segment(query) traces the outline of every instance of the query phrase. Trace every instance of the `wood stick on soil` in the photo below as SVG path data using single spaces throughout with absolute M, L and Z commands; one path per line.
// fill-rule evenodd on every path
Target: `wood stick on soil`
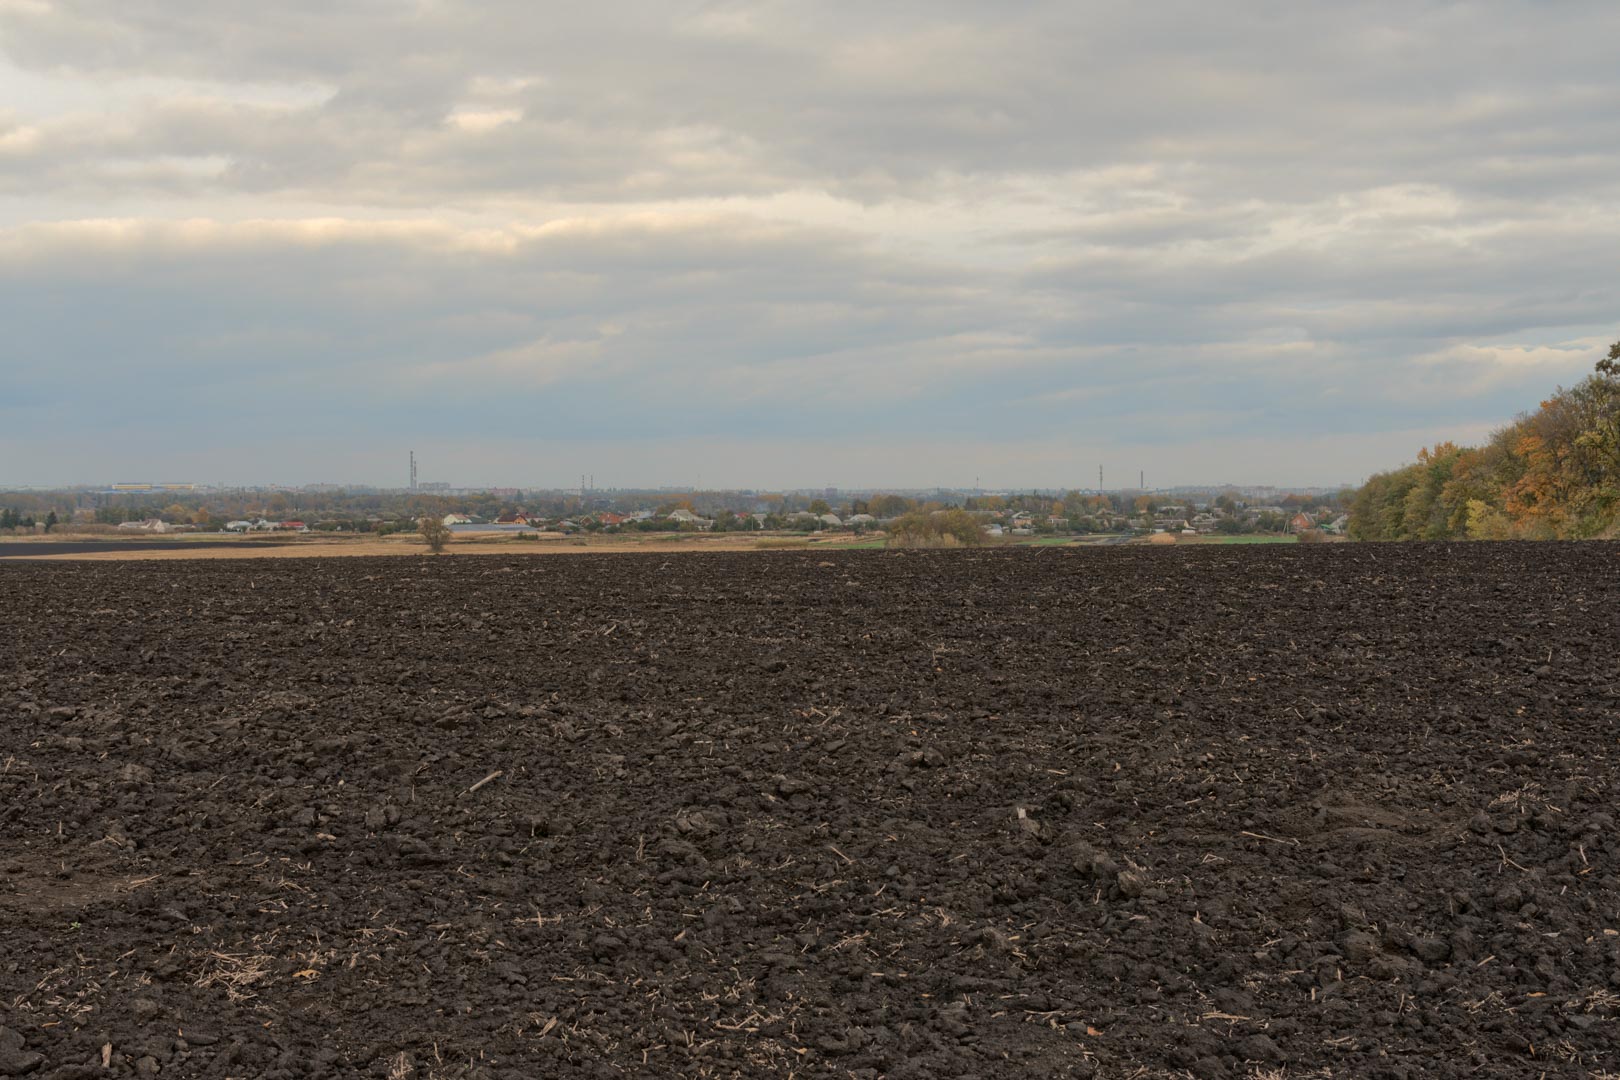
M 495 770 L 468 788 L 464 794 L 471 794 L 477 791 L 484 786 L 503 775 L 503 770 Z

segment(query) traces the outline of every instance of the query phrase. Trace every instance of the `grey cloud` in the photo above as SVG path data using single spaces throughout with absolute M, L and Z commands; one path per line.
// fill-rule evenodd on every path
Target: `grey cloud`
M 1401 361 L 1346 343 L 1276 340 L 1274 309 L 1240 318 L 1235 298 L 1216 321 L 1166 306 L 1149 313 L 1159 333 L 1135 326 L 1139 340 L 1080 321 L 1020 288 L 1017 276 L 947 270 L 874 252 L 859 238 L 719 216 L 694 220 L 636 219 L 503 232 L 364 223 L 36 226 L 0 237 L 0 270 L 13 349 L 52 353 L 21 384 L 76 395 L 83 409 L 115 414 L 141 395 L 169 395 L 217 409 L 249 392 L 287 405 L 319 386 L 324 409 L 352 413 L 378 393 L 406 413 L 449 397 L 477 414 L 527 401 L 552 424 L 567 425 L 578 395 L 638 426 L 678 430 L 689 413 L 740 420 L 766 409 L 790 431 L 820 430 L 879 417 L 887 430 L 928 430 L 943 416 L 984 424 L 1055 428 L 1083 416 L 1094 430 L 1128 434 L 1141 416 L 1225 407 L 1231 428 L 1253 410 L 1285 416 L 1342 382 L 1379 383 L 1387 390 L 1423 383 Z M 1019 414 L 1026 400 L 1078 388 L 1107 389 L 1107 400 L 1032 419 Z M 1450 339 L 1412 340 L 1407 355 L 1443 347 Z M 555 416 L 557 386 L 576 396 Z
M 107 370 L 100 392 L 114 405 L 131 386 L 149 385 L 152 370 L 184 369 L 177 392 L 284 378 L 297 369 L 328 375 L 335 385 L 407 385 L 424 370 L 434 374 L 423 395 L 454 387 L 458 370 L 484 377 L 470 391 L 486 400 L 526 385 L 523 366 L 481 366 L 481 358 L 545 341 L 610 341 L 602 368 L 635 380 L 617 389 L 630 395 L 659 384 L 678 389 L 712 370 L 783 359 L 811 360 L 859 341 L 868 346 L 933 340 L 997 317 L 961 280 L 867 252 L 857 240 L 727 218 L 683 222 L 636 221 L 496 234 L 417 226 L 317 224 L 38 226 L 0 236 L 0 276 L 8 285 L 3 303 L 16 343 L 54 348 L 54 361 L 33 371 L 28 379 L 65 387 Z
M 1620 306 L 1611 257 L 1620 233 L 1620 76 L 1611 63 L 1620 10 L 1603 3 L 1242 3 L 715 2 L 536 5 L 526 0 L 173 5 L 166 0 L 0 2 L 0 64 L 75 89 L 52 104 L 15 100 L 0 118 L 0 221 L 0 264 L 14 400 L 108 420 L 159 383 L 206 415 L 234 411 L 260 425 L 313 396 L 324 416 L 376 413 L 379 430 L 452 406 L 456 418 L 538 418 L 563 430 L 602 414 L 672 438 L 691 415 L 739 432 L 923 435 L 943 425 L 1025 434 L 1032 463 L 1089 439 L 1224 438 L 1486 426 L 1579 372 Z
M 1536 163 L 1583 157 L 1615 140 L 1620 100 L 1606 45 L 1620 29 L 1613 5 L 1486 5 L 1248 5 L 892 4 L 763 5 L 741 13 L 706 5 L 624 5 L 560 11 L 527 4 L 210 5 L 181 17 L 160 0 L 13 8 L 0 21 L 11 62 L 36 70 L 116 76 L 155 71 L 222 84 L 249 79 L 330 84 L 331 100 L 287 118 L 271 138 L 255 124 L 208 125 L 201 150 L 237 162 L 219 181 L 258 192 L 326 187 L 425 203 L 500 191 L 616 199 L 734 193 L 806 185 L 874 201 L 928 190 L 944 174 L 994 175 L 1094 167 L 1120 161 L 1198 162 L 1228 194 L 1304 198 L 1401 181 L 1445 183 L 1466 190 L 1511 189 L 1538 171 L 1543 190 L 1613 185 L 1613 175 L 1579 169 L 1559 176 Z M 477 86 L 531 79 L 498 103 L 524 114 L 489 140 L 459 138 L 443 121 Z M 187 152 L 187 139 L 158 113 L 143 120 L 155 152 Z M 690 161 L 682 134 L 698 131 L 723 150 L 709 167 Z

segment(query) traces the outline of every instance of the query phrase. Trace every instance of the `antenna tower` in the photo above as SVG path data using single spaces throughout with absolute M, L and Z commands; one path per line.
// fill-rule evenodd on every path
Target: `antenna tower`
M 414 450 L 410 450 L 410 455 L 409 478 L 409 487 L 412 492 L 416 491 L 418 486 L 417 471 L 417 466 L 414 454 Z

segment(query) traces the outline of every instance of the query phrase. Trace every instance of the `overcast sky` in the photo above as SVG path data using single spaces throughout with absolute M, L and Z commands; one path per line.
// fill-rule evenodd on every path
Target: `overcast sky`
M 931 0 L 573 4 L 510 0 L 0 0 L 0 484 L 144 480 L 404 483 L 413 446 L 426 479 L 472 484 L 636 486 L 1093 485 L 1101 463 L 1109 486 L 1217 481 L 1303 485 L 1355 481 L 1441 438 L 1474 439 L 1587 372 L 1620 327 L 1620 4 L 1599 2 L 1075 2 Z

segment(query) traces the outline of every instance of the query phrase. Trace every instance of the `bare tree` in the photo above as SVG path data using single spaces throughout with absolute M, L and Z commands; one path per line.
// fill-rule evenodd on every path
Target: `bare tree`
M 439 517 L 425 516 L 419 520 L 419 531 L 424 541 L 433 554 L 442 554 L 453 536 L 449 527 Z

